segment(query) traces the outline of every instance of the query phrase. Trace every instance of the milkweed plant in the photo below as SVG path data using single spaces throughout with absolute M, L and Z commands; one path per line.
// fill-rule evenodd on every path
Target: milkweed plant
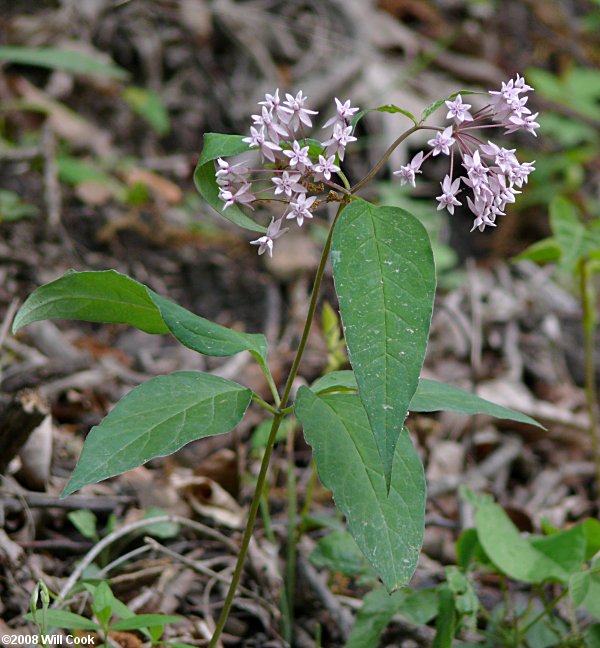
M 277 254 L 277 241 L 292 227 L 307 227 L 329 203 L 338 205 L 334 217 L 328 220 L 328 233 L 316 273 L 304 328 L 284 385 L 277 385 L 269 368 L 268 345 L 264 334 L 235 331 L 194 314 L 131 278 L 115 271 L 70 272 L 32 292 L 14 320 L 14 332 L 34 321 L 54 318 L 129 324 L 149 334 L 172 334 L 180 343 L 201 354 L 222 357 L 248 351 L 261 368 L 271 392 L 266 400 L 246 386 L 204 372 L 180 371 L 152 378 L 128 393 L 87 437 L 79 460 L 63 495 L 172 453 L 191 441 L 232 430 L 243 418 L 252 400 L 270 414 L 272 422 L 232 581 L 210 644 L 216 646 L 224 626 L 241 576 L 279 426 L 293 413 L 302 425 L 323 485 L 329 489 L 357 544 L 390 592 L 408 583 L 416 567 L 423 539 L 426 489 L 423 467 L 404 423 L 408 413 L 447 410 L 478 413 L 539 425 L 527 416 L 436 381 L 420 379 L 432 313 L 435 290 L 435 268 L 428 234 L 417 218 L 399 207 L 373 205 L 358 194 L 378 173 L 396 148 L 416 131 L 431 131 L 427 147 L 393 173 L 401 184 L 415 185 L 424 165 L 432 158 L 447 158 L 448 168 L 436 199 L 438 210 L 469 209 L 473 218 L 472 231 L 496 226 L 534 171 L 533 162 L 519 162 L 513 150 L 495 144 L 484 133 L 524 131 L 534 135 L 538 125 L 527 103 L 532 88 L 518 75 L 490 93 L 459 92 L 430 105 L 419 119 L 393 104 L 365 110 L 335 99 L 336 112 L 315 135 L 312 124 L 319 117 L 302 91 L 281 97 L 278 90 L 261 100 L 248 136 L 207 133 L 194 177 L 197 190 L 220 215 L 255 235 L 250 242 L 260 254 Z M 318 293 L 330 257 L 351 370 L 330 372 L 291 395 L 318 302 Z M 347 148 L 356 141 L 356 123 L 370 110 L 400 114 L 412 122 L 365 177 L 352 184 L 342 169 Z M 426 120 L 442 106 L 447 110 L 445 126 L 427 125 Z M 476 110 L 462 98 L 470 94 L 487 95 L 487 104 Z

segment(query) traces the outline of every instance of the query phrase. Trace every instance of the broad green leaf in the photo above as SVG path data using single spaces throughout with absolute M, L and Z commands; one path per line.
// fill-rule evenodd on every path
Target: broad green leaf
M 542 427 L 537 421 L 512 409 L 497 405 L 459 388 L 436 381 L 420 378 L 417 389 L 410 402 L 408 409 L 413 412 L 453 411 L 467 414 L 485 414 L 501 419 L 507 419 Z M 311 387 L 311 390 L 318 394 L 339 391 L 354 391 L 358 389 L 355 377 L 352 371 L 334 371 L 316 380 Z
M 345 648 L 363 648 L 367 646 L 378 646 L 381 635 L 407 596 L 406 591 L 397 591 L 390 596 L 385 589 L 377 589 L 370 592 L 364 597 L 362 606 L 359 610 L 353 627 Z
M 397 114 L 401 114 L 410 119 L 416 126 L 418 123 L 416 119 L 412 113 L 393 104 L 385 105 L 373 108 L 365 109 L 357 113 L 352 120 L 352 126 L 355 127 L 359 120 L 368 113 L 376 111 L 379 112 Z
M 224 134 L 216 133 L 205 133 L 203 137 L 203 146 L 201 154 L 198 161 L 198 165 L 201 166 L 213 161 L 220 157 L 226 157 L 235 156 L 251 150 L 247 143 L 243 142 L 245 136 L 241 135 Z
M 248 334 L 233 330 L 205 319 L 158 295 L 142 284 L 125 275 L 112 270 L 92 272 L 80 272 L 70 271 L 58 279 L 37 289 L 26 301 L 15 317 L 13 332 L 32 322 L 47 319 L 75 319 L 94 322 L 129 324 L 147 333 L 162 334 L 170 332 L 184 345 L 202 354 L 214 356 L 228 356 L 246 350 L 250 351 L 266 370 L 267 342 L 263 334 Z
M 359 395 L 365 408 L 383 465 L 386 481 L 389 485 L 396 442 L 401 432 L 411 399 L 416 390 L 426 348 L 435 292 L 435 271 L 429 238 L 422 224 L 407 211 L 392 207 L 377 207 L 362 200 L 351 202 L 343 211 L 334 232 L 331 253 L 335 285 L 350 359 L 359 388 Z
M 34 66 L 64 71 L 69 73 L 97 75 L 122 80 L 127 79 L 129 75 L 127 71 L 113 63 L 107 63 L 90 55 L 79 52 L 54 48 L 33 48 L 18 46 L 2 46 L 0 50 L 0 61 L 5 61 L 10 63 Z
M 155 626 L 164 626 L 182 621 L 182 617 L 170 615 L 154 614 L 142 614 L 122 619 L 110 625 L 110 630 L 117 631 L 146 629 Z
M 31 322 L 49 319 L 75 319 L 93 322 L 129 324 L 147 333 L 168 333 L 169 330 L 162 318 L 160 312 L 151 299 L 145 286 L 124 275 L 113 270 L 94 272 L 76 272 L 71 270 L 58 279 L 40 287 L 30 295 L 16 315 L 13 325 L 13 333 Z
M 310 555 L 310 561 L 319 568 L 326 568 L 332 571 L 336 571 L 348 576 L 359 576 L 371 572 L 371 567 L 350 533 L 343 531 L 334 531 L 319 540 L 315 548 Z
M 250 231 L 264 233 L 266 228 L 258 224 L 234 204 L 223 210 L 224 203 L 218 198 L 219 190 L 216 180 L 214 162 L 217 158 L 237 155 L 250 150 L 247 143 L 243 142 L 244 136 L 238 135 L 226 135 L 214 133 L 205 133 L 204 138 L 204 145 L 194 173 L 194 182 L 198 191 L 210 206 L 222 216 L 237 225 Z
M 332 394 L 317 396 L 309 388 L 301 387 L 296 400 L 295 411 L 304 428 L 305 438 L 313 450 L 314 459 L 323 485 L 332 491 L 337 508 L 346 516 L 350 533 L 390 592 L 409 582 L 416 566 L 423 537 L 426 486 L 421 462 L 413 446 L 408 432 L 404 429 L 397 442 L 388 496 L 383 468 L 366 413 L 358 396 L 354 394 Z
M 489 93 L 478 91 L 474 91 L 462 90 L 457 92 L 453 93 L 447 97 L 438 100 L 432 103 L 426 108 L 422 111 L 420 123 L 421 123 L 434 112 L 443 105 L 446 101 L 455 99 L 459 95 L 467 95 L 478 94 L 485 95 Z
M 494 503 L 486 503 L 479 506 L 476 511 L 476 526 L 479 540 L 487 555 L 499 570 L 512 578 L 528 583 L 537 583 L 548 580 L 556 580 L 560 582 L 566 582 L 569 576 L 568 572 L 559 564 L 532 545 L 530 541 L 523 537 L 502 508 Z
M 576 606 L 580 606 L 584 607 L 598 620 L 600 620 L 600 574 L 594 574 L 587 571 L 577 573 L 572 575 L 569 581 L 569 593 Z
M 98 626 L 95 622 L 80 615 L 63 610 L 47 609 L 45 613 L 47 621 L 49 627 L 73 630 L 89 630 L 93 631 L 98 629 Z M 33 616 L 30 613 L 23 616 L 26 621 L 33 621 Z
M 584 529 L 582 525 L 577 525 L 567 530 L 543 537 L 535 537 L 531 539 L 532 546 L 552 560 L 556 564 L 560 565 L 565 572 L 570 574 L 580 571 L 585 558 L 587 542 Z
M 153 458 L 170 455 L 189 442 L 208 436 L 225 433 L 237 425 L 242 418 L 251 400 L 251 390 L 231 381 L 207 374 L 182 371 L 154 378 L 131 391 L 121 400 L 100 424 L 92 429 L 86 439 L 80 459 L 62 495 L 67 495 L 84 486 L 122 473 L 145 463 Z
M 511 259 L 516 262 L 519 261 L 528 260 L 537 263 L 541 263 L 554 262 L 559 260 L 561 253 L 561 249 L 554 237 L 549 237 L 533 244 Z
M 438 614 L 438 589 L 433 587 L 409 591 L 404 601 L 402 602 L 398 612 L 413 623 L 417 625 L 423 625 L 429 623 Z

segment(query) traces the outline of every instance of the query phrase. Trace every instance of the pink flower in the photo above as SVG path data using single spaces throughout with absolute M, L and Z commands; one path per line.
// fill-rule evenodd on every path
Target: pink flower
M 454 145 L 455 140 L 452 136 L 453 132 L 452 126 L 448 126 L 444 131 L 438 131 L 433 139 L 428 140 L 428 144 L 433 148 L 432 155 L 436 156 L 442 153 L 449 155 L 450 151 L 450 147 Z
M 452 101 L 447 100 L 445 103 L 449 110 L 446 116 L 446 119 L 454 119 L 457 124 L 460 124 L 465 121 L 473 121 L 473 118 L 469 111 L 471 104 L 463 103 L 460 94 Z
M 409 164 L 401 166 L 399 170 L 395 171 L 394 174 L 400 177 L 400 185 L 402 186 L 407 183 L 409 183 L 414 187 L 416 186 L 415 181 L 415 175 L 422 173 L 420 169 L 423 161 L 423 152 L 421 151 L 415 155 Z
M 440 210 L 446 208 L 450 214 L 454 214 L 454 207 L 462 205 L 462 203 L 457 200 L 456 195 L 459 189 L 460 182 L 460 178 L 456 178 L 453 182 L 448 174 L 444 179 L 443 183 L 440 183 L 442 190 L 442 194 L 436 198 L 439 203 L 437 210 Z

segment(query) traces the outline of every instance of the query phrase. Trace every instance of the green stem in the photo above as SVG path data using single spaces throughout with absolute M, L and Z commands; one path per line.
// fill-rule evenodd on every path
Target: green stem
M 318 295 L 322 281 L 331 245 L 334 228 L 345 204 L 341 203 L 331 226 L 323 251 L 313 286 L 311 298 L 300 343 L 286 382 L 278 413 L 274 415 L 270 433 L 261 464 L 254 495 L 251 503 L 247 521 L 231 583 L 220 615 L 214 632 L 208 648 L 216 648 L 229 614 L 242 573 L 251 537 L 263 491 L 271 455 L 278 430 L 284 417 L 281 410 L 286 407 L 308 339 L 312 322 L 318 301 Z
M 252 396 L 252 400 L 253 400 L 263 408 L 268 411 L 272 414 L 275 415 L 279 413 L 279 411 L 273 407 L 264 400 L 257 394 L 253 392 Z
M 351 191 L 351 186 L 345 174 L 341 171 L 341 170 L 337 172 L 338 177 L 341 179 L 343 184 L 346 189 L 346 190 Z
M 550 613 L 556 606 L 566 595 L 568 591 L 566 588 L 561 594 L 545 605 L 543 610 L 529 623 L 523 628 L 519 630 L 519 640 L 522 640 L 530 629 L 536 625 L 543 617 L 550 614 Z
M 295 426 L 290 426 L 286 445 L 287 463 L 287 489 L 288 523 L 287 551 L 285 592 L 287 616 L 284 637 L 291 646 L 293 638 L 294 600 L 296 565 L 296 547 L 295 536 L 297 509 L 297 488 L 294 467 L 294 448 Z
M 596 387 L 594 358 L 595 354 L 595 333 L 596 327 L 595 294 L 592 283 L 592 279 L 588 259 L 582 259 L 579 266 L 580 284 L 580 294 L 583 311 L 583 328 L 585 344 L 585 389 L 589 420 L 589 433 L 596 473 L 596 487 L 600 490 L 600 443 L 598 433 L 598 424 L 596 410 Z
M 280 403 L 280 397 L 269 367 L 265 360 L 259 355 L 255 352 L 251 352 L 257 361 L 261 369 L 266 380 L 274 400 L 276 407 L 279 407 Z
M 395 149 L 407 138 L 413 133 L 424 128 L 422 125 L 416 125 L 415 126 L 407 130 L 394 141 L 386 151 L 381 159 L 371 170 L 365 177 L 351 188 L 351 193 L 355 194 L 358 190 L 364 186 L 377 174 L 387 161 Z

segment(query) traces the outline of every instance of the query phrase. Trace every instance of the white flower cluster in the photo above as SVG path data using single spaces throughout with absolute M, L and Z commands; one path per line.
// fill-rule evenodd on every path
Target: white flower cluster
M 533 162 L 520 163 L 515 155 L 515 150 L 500 147 L 490 141 L 485 142 L 473 133 L 478 130 L 489 128 L 505 128 L 506 135 L 522 129 L 534 135 L 539 125 L 535 120 L 539 113 L 532 114 L 526 105 L 529 98 L 525 95 L 533 89 L 525 83 L 524 78 L 519 75 L 503 84 L 499 91 L 490 91 L 491 102 L 483 108 L 472 113 L 470 104 L 463 102 L 460 94 L 445 103 L 448 109 L 446 118 L 455 122 L 448 127 L 436 129 L 436 135 L 427 142 L 431 148 L 426 154 L 422 151 L 416 154 L 411 161 L 393 174 L 400 177 L 401 185 L 409 183 L 415 186 L 415 176 L 420 173 L 423 162 L 430 156 L 450 155 L 450 170 L 441 184 L 442 194 L 436 198 L 439 210 L 446 208 L 453 215 L 455 206 L 463 205 L 458 199 L 461 183 L 472 191 L 472 196 L 466 199 L 468 207 L 475 216 L 472 231 L 477 228 L 482 232 L 486 226 L 494 227 L 497 216 L 504 215 L 507 204 L 515 202 L 515 197 L 534 169 Z M 454 161 L 457 152 L 465 172 L 455 174 Z
M 343 103 L 336 98 L 336 115 L 326 122 L 323 128 L 331 128 L 331 136 L 320 143 L 320 153 L 312 156 L 305 129 L 312 128 L 312 116 L 319 114 L 305 107 L 307 99 L 300 90 L 295 96 L 287 93 L 281 101 L 278 88 L 274 94 L 266 94 L 264 101 L 259 102 L 260 114 L 252 115 L 253 123 L 250 129 L 250 136 L 243 140 L 252 148 L 257 149 L 263 163 L 263 168 L 249 168 L 245 163 L 231 164 L 219 157 L 216 174 L 220 198 L 225 203 L 224 208 L 236 204 L 251 207 L 253 202 L 260 200 L 284 202 L 285 210 L 281 217 L 272 220 L 265 235 L 250 243 L 258 247 L 258 253 L 262 255 L 266 251 L 272 256 L 274 241 L 288 230 L 281 228 L 284 220 L 295 220 L 300 227 L 306 219 L 311 219 L 317 204 L 317 195 L 308 195 L 324 189 L 325 185 L 336 187 L 331 175 L 340 172 L 339 161 L 343 160 L 347 145 L 357 140 L 352 134 L 351 120 L 358 108 L 352 107 L 349 100 Z

